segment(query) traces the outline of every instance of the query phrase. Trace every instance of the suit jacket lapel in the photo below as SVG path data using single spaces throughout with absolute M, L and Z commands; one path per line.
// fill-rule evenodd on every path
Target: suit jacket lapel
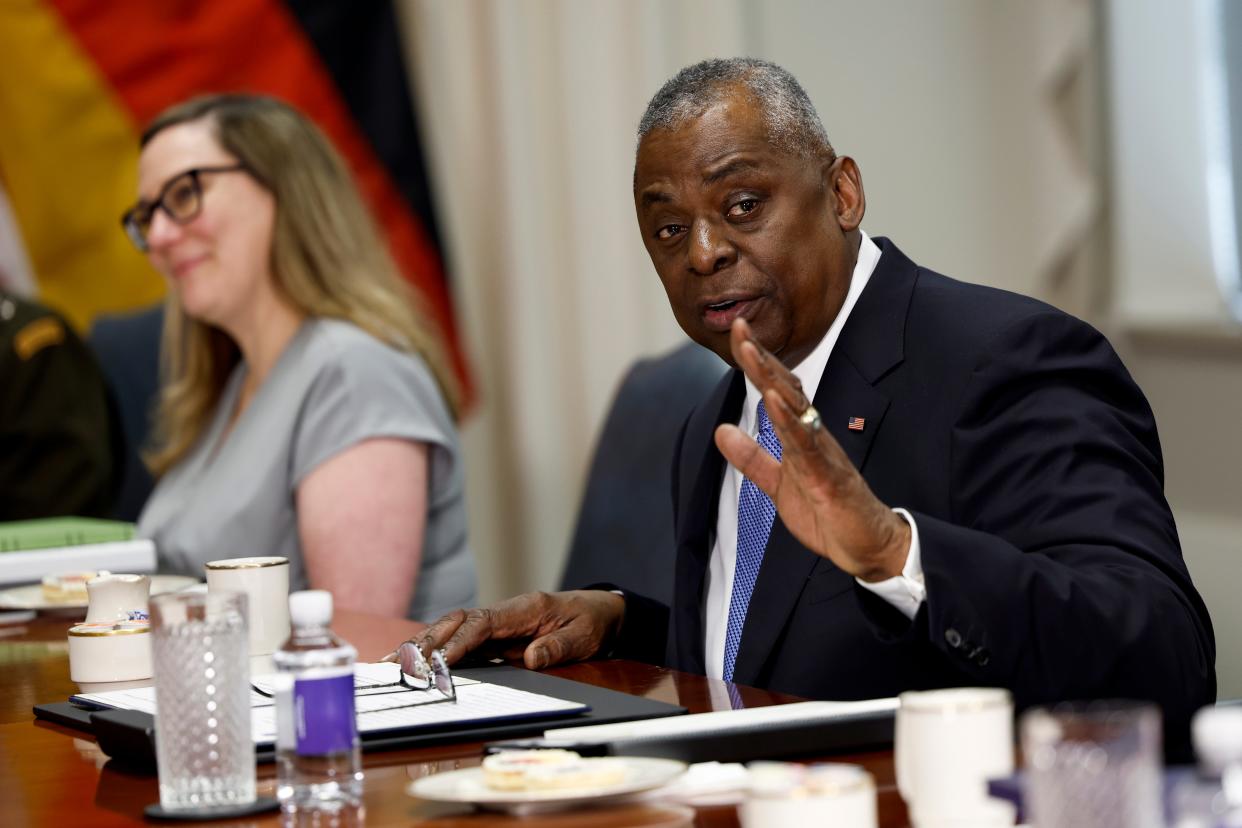
M 722 379 L 706 402 L 695 409 L 687 422 L 682 449 L 675 461 L 680 464 L 675 502 L 682 510 L 676 522 L 678 552 L 676 559 L 672 644 L 674 666 L 688 672 L 705 674 L 704 633 L 702 613 L 703 587 L 711 551 L 712 535 L 715 526 L 725 463 L 714 442 L 714 430 L 720 423 L 738 421 L 745 398 L 745 381 L 741 372 L 733 369 Z
M 873 385 L 902 361 L 905 320 L 918 269 L 886 239 L 876 239 L 883 253 L 873 275 L 850 315 L 824 371 L 813 402 L 830 434 L 838 441 L 856 467 L 862 469 L 888 407 L 890 399 Z M 765 663 L 775 654 L 777 641 L 815 566 L 836 568 L 834 564 L 808 550 L 792 536 L 778 515 L 773 526 L 749 606 L 734 672 L 734 681 L 754 685 Z M 863 430 L 849 430 L 848 424 L 851 417 L 863 418 Z

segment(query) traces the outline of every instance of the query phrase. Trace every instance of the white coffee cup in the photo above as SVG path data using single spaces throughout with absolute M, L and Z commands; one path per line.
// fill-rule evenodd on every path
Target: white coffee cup
M 841 764 L 816 764 L 808 766 L 790 763 L 761 761 L 749 763 L 750 788 L 748 796 L 739 809 L 739 820 L 744 828 L 820 828 L 825 825 L 837 828 L 877 828 L 876 790 L 872 776 L 861 766 Z
M 248 557 L 210 561 L 205 566 L 208 591 L 233 591 L 246 593 L 249 597 L 249 644 L 251 656 L 270 654 L 279 648 L 290 635 L 290 620 L 288 606 L 289 584 L 289 563 L 287 558 L 271 556 L 267 557 Z
M 988 796 L 987 780 L 1011 776 L 1014 769 L 1013 707 L 1009 691 L 998 688 L 954 688 L 902 693 L 896 720 L 895 758 L 898 789 L 906 802 L 914 828 L 938 828 L 949 825 L 982 828 L 1014 825 L 1015 815 L 1013 805 Z

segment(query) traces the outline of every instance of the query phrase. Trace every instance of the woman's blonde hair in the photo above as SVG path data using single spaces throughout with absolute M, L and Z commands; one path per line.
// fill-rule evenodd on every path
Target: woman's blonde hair
M 291 106 L 270 97 L 242 94 L 223 94 L 195 98 L 165 110 L 144 130 L 141 146 L 168 127 L 207 119 L 220 146 L 238 159 L 252 177 L 275 196 L 276 208 L 270 266 L 278 289 L 297 309 L 310 316 L 346 319 L 392 347 L 417 353 L 427 362 L 454 417 L 458 414 L 459 390 L 436 333 L 430 328 L 416 292 L 402 279 L 340 156 L 320 130 Z M 241 357 L 237 346 L 222 330 L 186 316 L 171 292 L 166 303 L 161 359 L 162 386 L 156 416 L 153 444 L 145 459 L 155 474 L 162 475 L 188 452 L 205 429 L 229 375 Z

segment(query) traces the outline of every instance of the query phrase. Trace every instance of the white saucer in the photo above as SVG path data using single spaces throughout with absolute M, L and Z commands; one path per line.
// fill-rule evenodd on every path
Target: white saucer
M 669 759 L 621 757 L 616 760 L 625 764 L 627 771 L 626 778 L 616 784 L 571 790 L 509 791 L 493 789 L 485 784 L 481 766 L 439 773 L 416 780 L 408 786 L 407 792 L 413 796 L 437 802 L 470 803 L 491 810 L 501 810 L 524 814 L 563 809 L 586 804 L 598 804 L 603 800 L 652 789 L 668 783 L 686 771 L 685 763 Z
M 0 590 L 0 609 L 12 609 L 50 611 L 78 611 L 87 609 L 87 603 L 74 601 L 60 602 L 52 602 L 45 598 L 40 584 L 29 585 Z M 150 595 L 176 591 L 197 583 L 197 579 L 188 576 L 168 575 L 151 575 Z

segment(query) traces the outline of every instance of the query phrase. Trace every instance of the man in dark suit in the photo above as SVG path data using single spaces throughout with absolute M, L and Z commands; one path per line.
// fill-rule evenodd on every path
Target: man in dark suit
M 672 611 L 640 596 L 597 590 L 521 596 L 485 610 L 454 613 L 430 627 L 419 645 L 446 647 L 450 661 L 488 640 L 512 640 L 530 668 L 608 652 L 657 659 L 664 655 L 679 668 L 817 698 L 885 697 L 907 689 L 962 685 L 1008 686 L 1020 707 L 1062 699 L 1119 696 L 1156 700 L 1180 739 L 1193 711 L 1214 698 L 1214 644 L 1208 616 L 1182 561 L 1173 519 L 1162 492 L 1162 462 L 1151 409 L 1106 341 L 1091 327 L 1035 300 L 954 281 L 917 266 L 886 239 L 872 240 L 859 228 L 866 207 L 860 171 L 852 159 L 835 154 L 806 95 L 788 73 L 763 61 L 707 61 L 682 71 L 656 93 L 641 124 L 633 193 L 643 239 L 683 330 L 736 368 L 688 418 L 674 460 L 676 578 Z

